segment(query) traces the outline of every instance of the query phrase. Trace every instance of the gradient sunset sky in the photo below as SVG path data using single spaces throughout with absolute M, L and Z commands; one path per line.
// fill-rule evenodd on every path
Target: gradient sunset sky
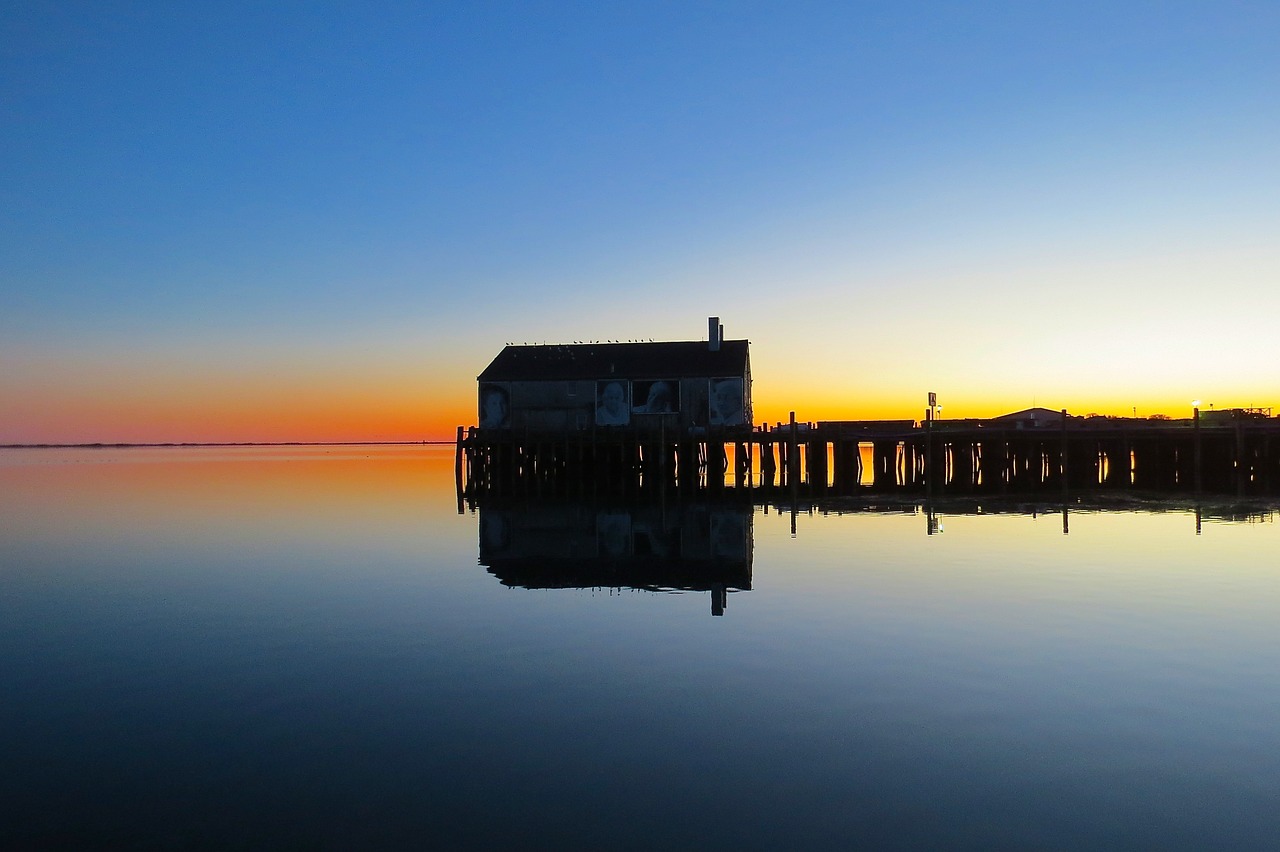
M 0 443 L 435 439 L 476 421 L 476 376 L 506 342 L 706 338 L 706 316 L 720 315 L 728 337 L 751 339 L 756 420 L 919 417 L 932 390 L 950 417 L 987 416 L 1036 405 L 1088 413 L 1188 416 L 1194 397 L 1219 408 L 1280 405 L 1280 4 L 1239 2 L 335 3 L 8 3 L 0 12 Z

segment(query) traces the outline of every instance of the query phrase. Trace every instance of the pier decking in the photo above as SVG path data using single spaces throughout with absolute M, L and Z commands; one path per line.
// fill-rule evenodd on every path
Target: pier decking
M 559 493 L 642 490 L 652 488 L 786 488 L 810 494 L 853 494 L 868 490 L 962 493 L 998 490 L 1123 488 L 1249 494 L 1275 493 L 1280 485 L 1280 418 L 1225 412 L 1180 421 L 1069 417 L 1063 411 L 1060 424 L 1035 426 L 1003 420 L 846 421 L 792 422 L 769 426 L 704 428 L 677 434 L 661 429 L 594 429 L 565 434 L 458 428 L 456 472 L 460 494 L 536 492 L 547 488 Z

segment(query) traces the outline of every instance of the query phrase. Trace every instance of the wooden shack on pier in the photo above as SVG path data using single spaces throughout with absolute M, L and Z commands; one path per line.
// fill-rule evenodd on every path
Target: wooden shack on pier
M 533 435 L 565 436 L 595 431 L 664 432 L 673 435 L 700 428 L 739 427 L 749 431 L 752 424 L 751 379 L 748 340 L 725 340 L 718 317 L 708 320 L 708 340 L 683 342 L 605 342 L 506 346 L 477 378 L 480 430 L 502 430 Z

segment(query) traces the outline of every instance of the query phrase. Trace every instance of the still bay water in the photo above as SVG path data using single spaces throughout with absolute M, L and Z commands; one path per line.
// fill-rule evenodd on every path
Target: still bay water
M 757 507 L 508 506 L 458 512 L 451 447 L 350 447 L 0 450 L 0 847 L 495 848 L 1273 848 L 1280 831 L 1280 530 L 1270 507 L 1231 512 L 1156 504 L 1101 512 L 1071 505 L 1067 535 L 1060 511 L 940 509 L 901 504 L 877 511 L 791 513 Z M 604 560 L 605 534 L 621 528 L 624 556 Z M 730 581 L 701 584 L 688 579 L 729 564 Z

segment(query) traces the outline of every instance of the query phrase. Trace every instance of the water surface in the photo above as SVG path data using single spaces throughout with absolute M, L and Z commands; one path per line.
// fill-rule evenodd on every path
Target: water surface
M 1189 506 L 1070 512 L 1067 535 L 1060 512 L 939 511 L 908 505 L 881 511 L 789 514 L 750 506 L 614 505 L 457 509 L 450 448 L 407 447 L 0 450 L 0 754 L 3 846 L 409 847 L 422 845 L 773 848 L 825 846 L 1071 848 L 1267 847 L 1280 833 L 1280 646 L 1277 524 L 1265 508 L 1229 521 Z M 727 521 L 745 511 L 741 554 L 712 543 Z M 504 517 L 508 532 L 484 538 L 485 518 Z M 625 520 L 624 554 L 603 537 Z M 526 555 L 513 575 L 495 555 Z

